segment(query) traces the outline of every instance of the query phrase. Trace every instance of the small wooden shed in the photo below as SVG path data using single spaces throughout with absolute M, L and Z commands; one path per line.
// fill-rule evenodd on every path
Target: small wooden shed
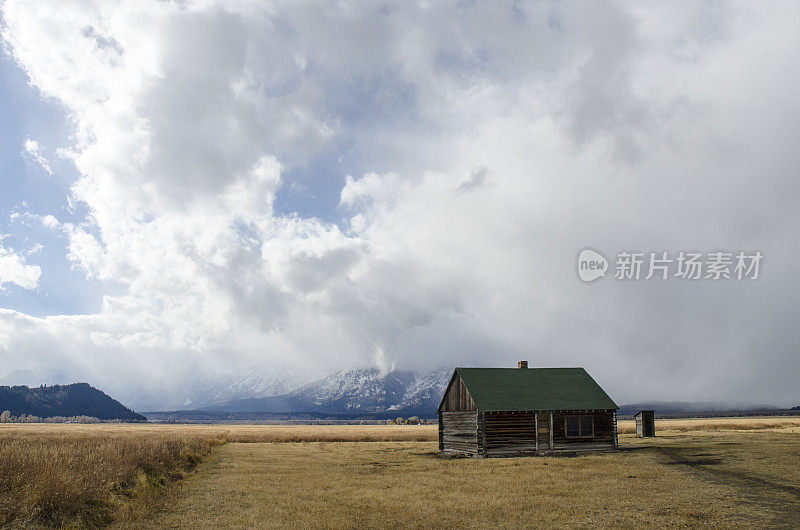
M 654 410 L 641 410 L 634 416 L 636 428 L 636 437 L 651 437 L 655 436 Z
M 439 448 L 441 452 L 485 456 L 533 455 L 564 451 L 610 450 L 617 447 L 617 405 L 583 368 L 527 368 L 527 362 L 521 361 L 518 368 L 456 368 L 446 389 L 438 409 L 439 435 Z

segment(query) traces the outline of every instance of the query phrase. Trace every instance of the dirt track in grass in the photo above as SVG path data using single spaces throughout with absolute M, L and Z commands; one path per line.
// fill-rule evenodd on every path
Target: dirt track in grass
M 800 526 L 800 482 L 798 478 L 798 436 L 787 433 L 772 433 L 760 436 L 750 436 L 738 441 L 696 438 L 683 439 L 681 443 L 657 445 L 653 448 L 666 458 L 666 465 L 677 465 L 686 468 L 702 479 L 732 487 L 745 502 L 753 506 L 766 507 L 773 513 L 770 525 L 794 528 Z M 761 458 L 747 459 L 742 449 L 743 444 L 747 446 L 750 456 L 757 455 Z
M 800 436 L 791 432 L 674 432 L 658 438 L 642 440 L 624 436 L 620 453 L 567 457 L 444 460 L 436 456 L 435 442 L 351 442 L 227 444 L 181 485 L 177 501 L 169 509 L 138 523 L 142 526 L 189 527 L 313 527 L 351 528 L 369 526 L 418 527 L 501 527 L 662 526 L 797 527 L 800 499 L 796 493 L 800 480 L 794 455 L 800 448 Z

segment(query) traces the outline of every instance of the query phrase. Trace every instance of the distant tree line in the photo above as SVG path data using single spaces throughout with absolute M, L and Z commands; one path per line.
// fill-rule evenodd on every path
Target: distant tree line
M 14 416 L 7 409 L 0 414 L 0 423 L 78 423 L 85 424 L 102 422 L 99 418 L 88 416 L 73 416 L 69 417 L 59 416 L 55 416 L 44 418 L 34 415 L 21 414 L 20 416 Z
M 412 416 L 408 418 L 398 417 L 395 419 L 390 419 L 386 421 L 386 424 L 393 425 L 391 424 L 402 425 L 422 425 L 431 423 L 429 420 L 422 418 L 422 419 L 417 416 Z
M 9 412 L 9 416 L 23 417 L 54 418 L 92 417 L 102 420 L 135 420 L 144 421 L 145 417 L 132 411 L 101 391 L 85 383 L 77 383 L 68 385 L 43 386 L 30 388 L 26 386 L 0 386 L 0 410 Z

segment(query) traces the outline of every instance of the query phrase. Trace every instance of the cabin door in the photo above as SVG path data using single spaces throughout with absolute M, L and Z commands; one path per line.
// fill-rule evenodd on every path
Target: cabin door
M 538 450 L 550 450 L 550 413 L 537 413 L 536 416 L 537 444 Z

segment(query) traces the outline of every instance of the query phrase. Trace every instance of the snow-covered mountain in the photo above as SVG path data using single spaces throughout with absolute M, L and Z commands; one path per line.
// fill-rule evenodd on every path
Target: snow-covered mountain
M 132 387 L 127 381 L 106 381 L 104 388 L 123 388 L 116 393 L 122 401 L 138 411 L 156 411 L 198 409 L 206 409 L 232 400 L 255 397 L 265 397 L 287 393 L 320 377 L 322 373 L 299 368 L 295 365 L 278 361 L 265 361 L 250 365 L 246 368 L 219 373 L 200 372 L 189 367 L 182 373 L 173 376 L 172 385 L 162 378 L 153 378 L 136 387 Z
M 279 395 L 292 391 L 319 378 L 323 373 L 302 369 L 295 365 L 278 361 L 265 361 L 228 373 L 210 373 L 197 371 L 189 367 L 181 374 L 172 374 L 172 384 L 157 375 L 134 384 L 125 374 L 107 377 L 89 370 L 76 368 L 70 371 L 52 369 L 40 367 L 13 370 L 0 377 L 0 385 L 24 385 L 32 387 L 43 385 L 65 385 L 78 382 L 86 382 L 111 393 L 123 403 L 137 411 L 192 409 L 204 408 L 238 399 Z
M 389 408 L 388 410 L 405 410 L 422 408 L 436 410 L 441 400 L 447 385 L 453 372 L 453 368 L 439 368 L 429 372 L 416 373 L 413 383 L 407 387 L 402 400 Z
M 244 373 L 234 374 L 221 378 L 213 384 L 196 392 L 195 396 L 189 398 L 185 404 L 186 408 L 197 409 L 208 408 L 234 400 L 269 397 L 284 394 L 294 390 L 314 380 L 314 375 L 307 371 L 295 367 L 260 364 L 253 366 Z
M 452 372 L 450 367 L 425 372 L 395 371 L 384 373 L 375 368 L 343 370 L 321 378 L 319 373 L 286 364 L 270 362 L 256 364 L 243 371 L 227 374 L 187 373 L 183 384 L 162 388 L 155 381 L 152 385 L 129 388 L 119 381 L 105 381 L 104 386 L 110 388 L 123 387 L 119 393 L 121 401 L 139 411 L 172 410 L 201 410 L 235 412 L 276 412 L 280 413 L 315 412 L 330 414 L 368 414 L 393 412 L 399 415 L 430 415 L 434 414 Z M 33 386 L 71 383 L 85 380 L 87 377 L 45 370 L 18 370 L 0 378 L 0 384 L 25 384 Z
M 369 414 L 390 412 L 431 415 L 436 409 L 452 372 L 448 367 L 426 372 L 394 371 L 383 374 L 377 368 L 343 370 L 282 395 L 239 399 L 211 407 L 208 410 L 236 412 L 273 412 L 277 413 L 308 412 L 317 412 L 339 414 Z

